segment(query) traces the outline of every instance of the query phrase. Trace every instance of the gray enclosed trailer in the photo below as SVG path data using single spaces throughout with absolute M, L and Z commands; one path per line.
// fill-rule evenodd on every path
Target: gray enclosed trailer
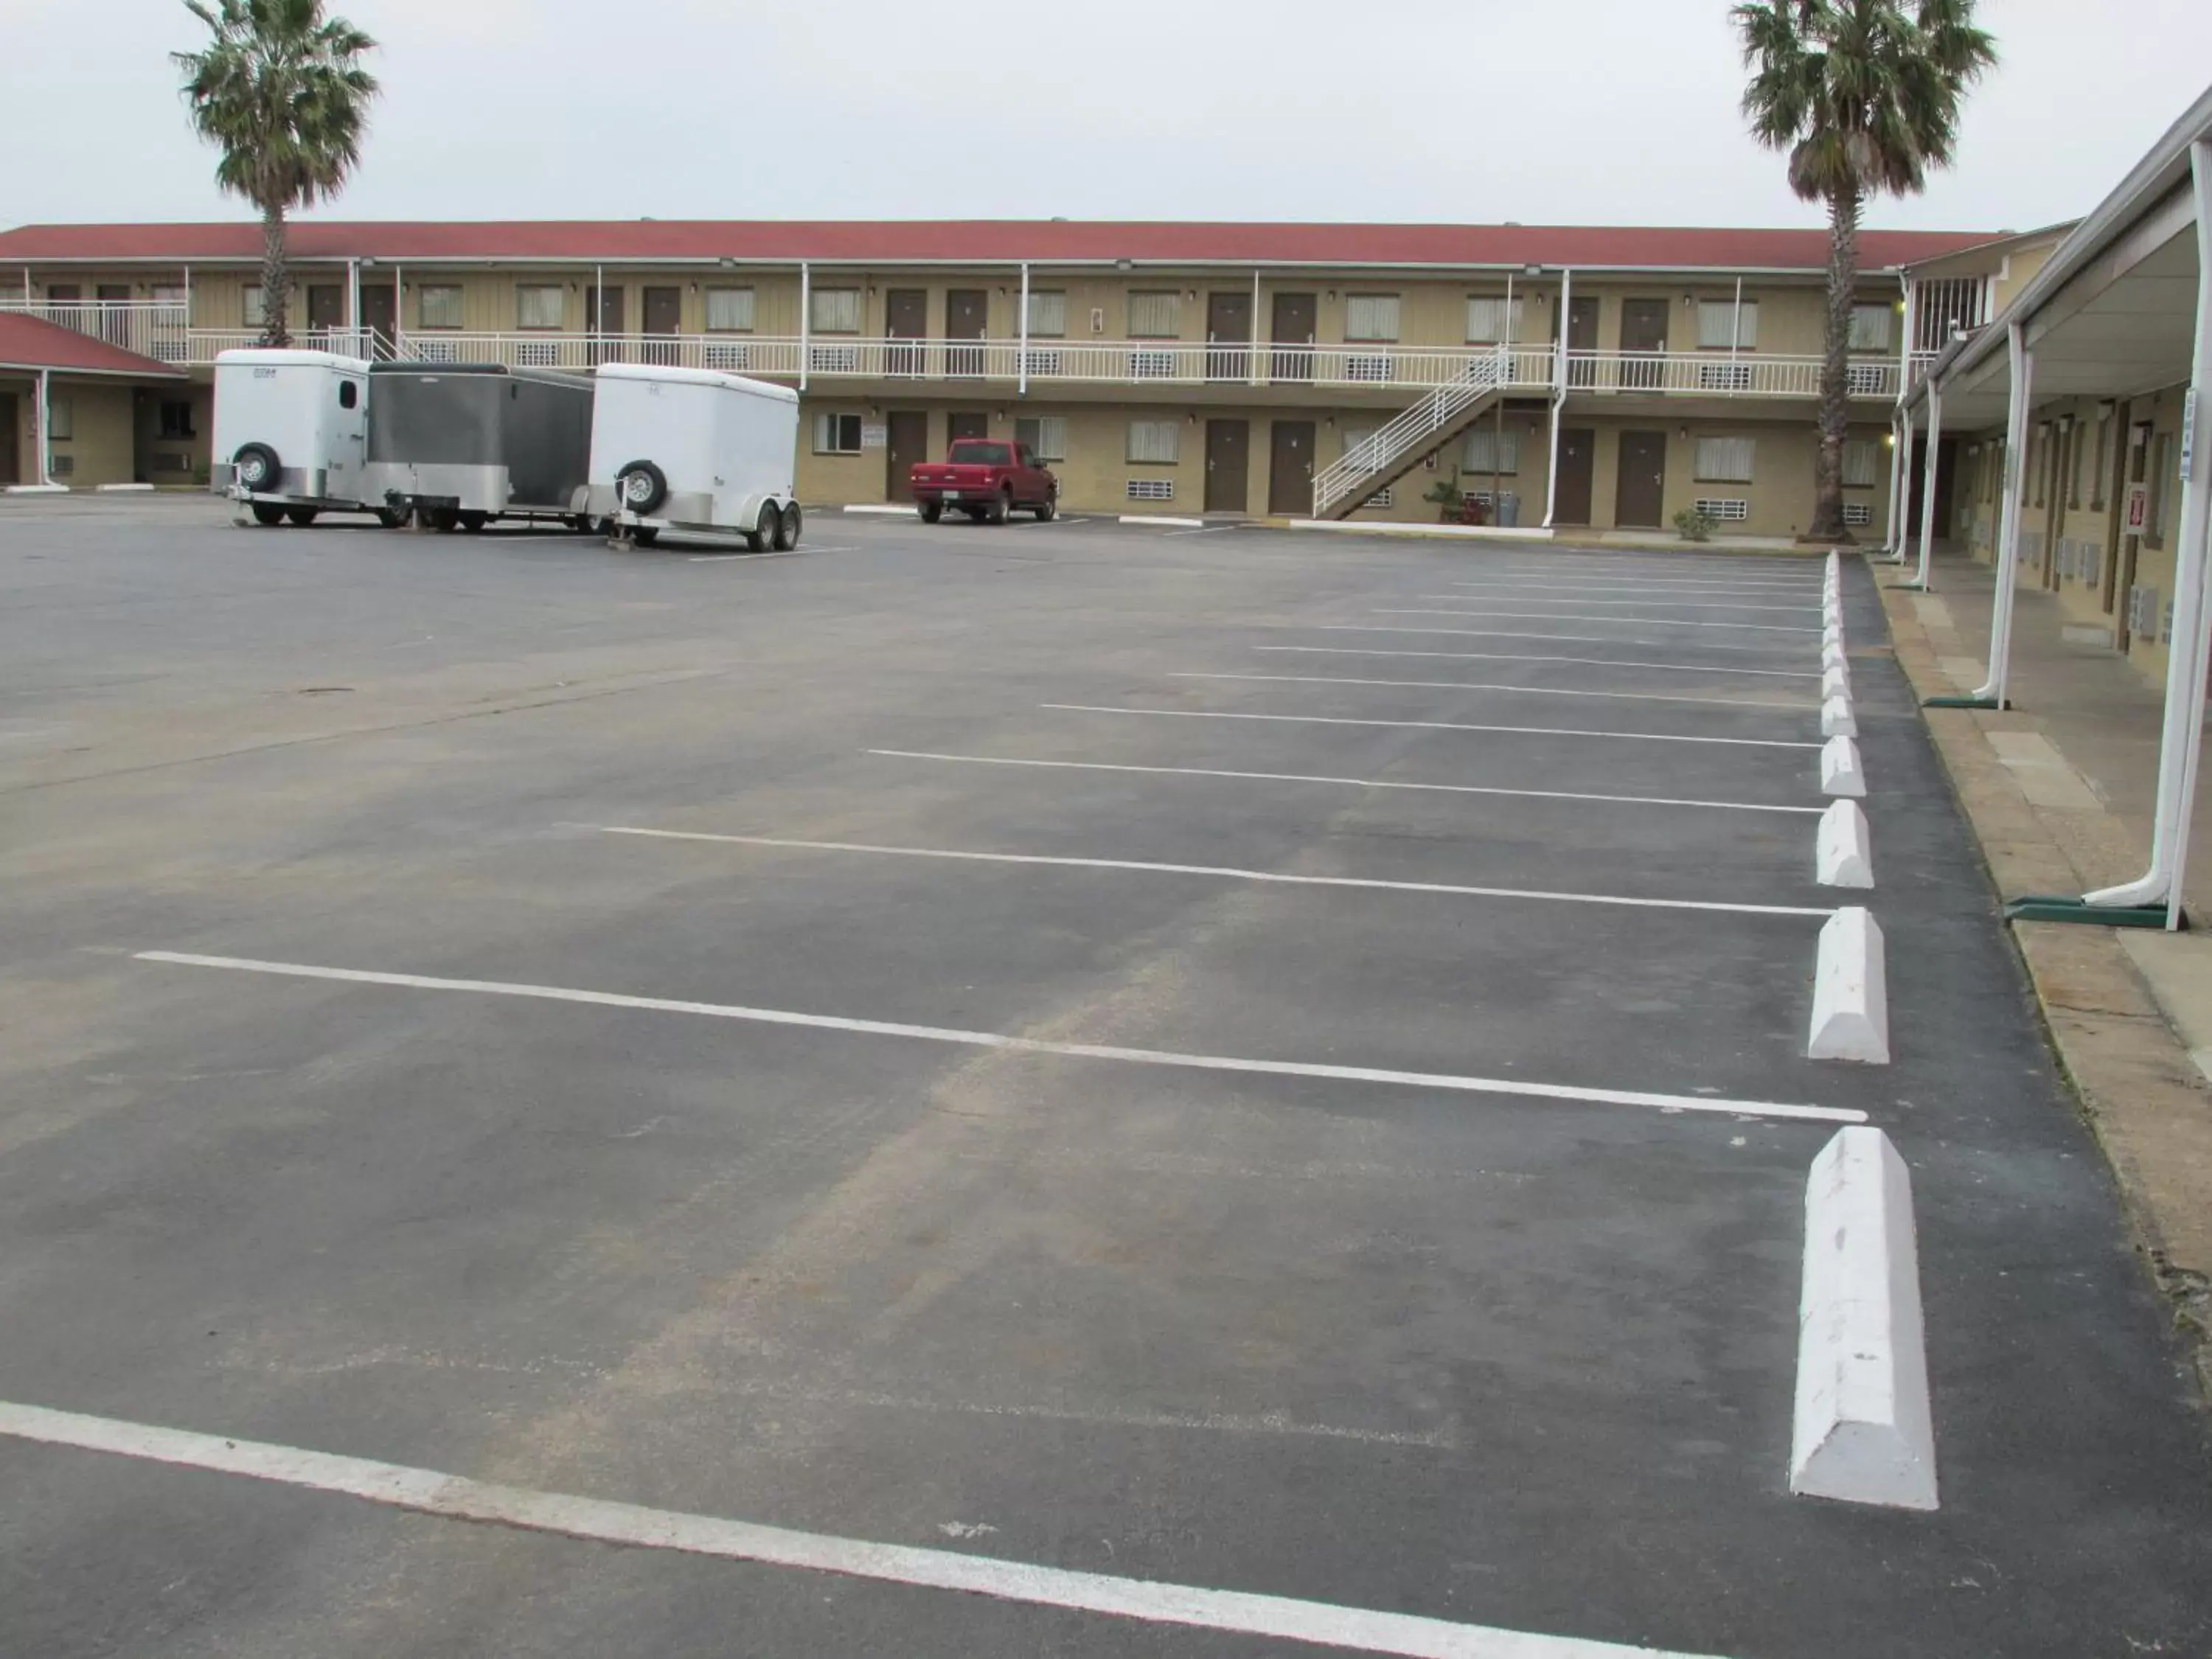
M 437 529 L 479 528 L 494 519 L 556 519 L 582 528 L 592 432 L 593 387 L 589 375 L 492 365 L 392 362 L 374 364 L 371 375 L 366 488 L 368 498 Z

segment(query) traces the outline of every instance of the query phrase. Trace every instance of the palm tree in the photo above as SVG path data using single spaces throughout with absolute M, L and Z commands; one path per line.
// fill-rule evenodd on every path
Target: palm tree
M 186 0 L 186 7 L 209 27 L 212 39 L 202 51 L 171 54 L 185 77 L 182 89 L 196 132 L 221 150 L 216 177 L 221 187 L 255 204 L 263 220 L 263 343 L 289 345 L 288 313 L 290 284 L 286 252 L 286 213 L 336 196 L 359 161 L 368 105 L 380 88 L 357 61 L 377 45 L 368 34 L 341 19 L 325 18 L 321 0 Z
M 1760 143 L 1787 154 L 1789 182 L 1799 198 L 1827 204 L 1831 238 L 1814 514 L 1807 539 L 1842 544 L 1851 539 L 1843 523 L 1842 472 L 1849 415 L 1847 359 L 1857 270 L 1856 235 L 1864 206 L 1875 196 L 1920 192 L 1929 170 L 1950 165 L 1965 90 L 1996 61 L 1995 39 L 1974 24 L 1975 0 L 1746 0 L 1731 9 L 1751 77 L 1742 99 L 1742 109 Z

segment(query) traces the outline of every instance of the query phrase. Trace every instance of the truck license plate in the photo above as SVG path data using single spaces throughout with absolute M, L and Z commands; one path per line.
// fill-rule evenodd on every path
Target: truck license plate
M 960 492 L 956 490 L 947 490 L 943 493 L 943 499 L 949 501 L 961 500 Z

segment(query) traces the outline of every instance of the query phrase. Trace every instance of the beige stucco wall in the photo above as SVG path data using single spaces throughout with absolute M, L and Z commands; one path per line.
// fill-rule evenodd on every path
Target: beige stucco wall
M 129 386 L 111 381 L 75 380 L 56 376 L 49 393 L 53 404 L 69 404 L 70 438 L 54 440 L 50 446 L 55 482 L 81 488 L 132 481 L 134 446 L 132 391 Z

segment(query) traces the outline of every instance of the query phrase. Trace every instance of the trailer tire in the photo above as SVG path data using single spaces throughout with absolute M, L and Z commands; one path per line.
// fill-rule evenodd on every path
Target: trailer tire
M 284 521 L 284 509 L 280 506 L 258 502 L 250 504 L 250 511 L 256 522 L 265 527 L 276 527 Z
M 236 483 L 247 492 L 274 490 L 281 477 L 282 466 L 276 451 L 265 443 L 252 442 L 241 446 L 234 456 L 234 476 Z
M 988 521 L 994 525 L 1003 525 L 1007 522 L 1012 510 L 1012 495 L 1009 490 L 1001 490 L 994 498 L 988 508 Z
M 408 520 L 408 514 L 398 509 L 389 507 L 375 508 L 375 517 L 381 526 L 388 530 L 396 530 L 404 527 Z
M 640 526 L 631 530 L 630 539 L 635 546 L 648 547 L 657 544 L 660 531 L 655 526 Z
M 487 513 L 477 511 L 463 511 L 459 514 L 459 523 L 461 529 L 472 533 L 481 532 L 486 527 L 489 516 Z
M 793 501 L 785 505 L 779 516 L 774 543 L 775 550 L 781 553 L 794 550 L 799 542 L 803 527 L 803 516 L 799 503 Z
M 431 530 L 441 534 L 451 533 L 459 527 L 459 515 L 457 509 L 450 507 L 436 507 L 419 510 L 419 520 Z
M 939 523 L 942 519 L 944 509 L 942 503 L 933 501 L 921 504 L 918 507 L 918 514 L 923 523 L 933 525 Z
M 763 501 L 755 529 L 744 533 L 749 551 L 756 553 L 769 551 L 773 545 L 781 526 L 781 514 L 774 500 Z
M 311 507 L 294 507 L 285 510 L 285 518 L 293 526 L 307 527 L 312 526 L 319 515 L 318 510 Z
M 635 460 L 623 466 L 617 474 L 617 497 L 623 508 L 641 516 L 649 515 L 663 503 L 670 493 L 664 471 L 650 460 Z

